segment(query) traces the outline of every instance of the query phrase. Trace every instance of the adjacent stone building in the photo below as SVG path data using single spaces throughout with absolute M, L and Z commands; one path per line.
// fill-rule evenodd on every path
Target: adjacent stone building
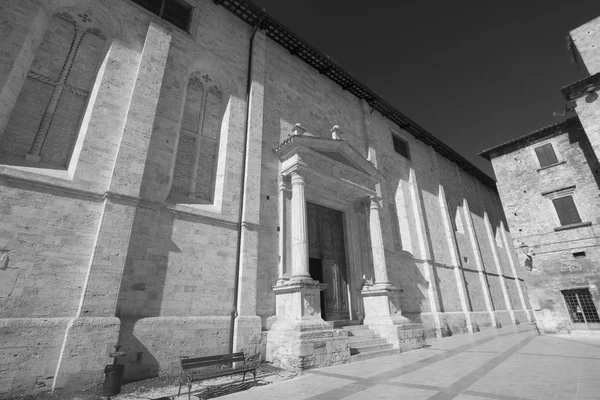
M 545 332 L 571 332 L 575 330 L 600 331 L 600 295 L 598 288 L 600 281 L 600 166 L 600 117 L 598 93 L 600 82 L 600 17 L 570 32 L 570 45 L 575 60 L 585 78 L 561 89 L 567 103 L 566 109 L 567 117 L 564 121 L 541 129 L 482 152 L 481 155 L 491 161 L 498 180 L 498 188 L 520 261 L 529 270 L 526 277 L 538 327 Z
M 253 4 L 243 0 L 24 0 L 0 2 L 0 358 L 0 393 L 6 395 L 67 386 L 72 388 L 99 383 L 113 345 L 123 344 L 126 380 L 177 373 L 180 356 L 219 354 L 234 351 L 257 353 L 286 368 L 307 368 L 421 347 L 425 336 L 443 336 L 532 320 L 526 292 L 493 180 Z

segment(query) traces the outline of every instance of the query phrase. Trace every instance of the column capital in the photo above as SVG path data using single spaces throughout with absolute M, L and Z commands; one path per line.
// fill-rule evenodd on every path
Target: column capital
M 304 186 L 305 183 L 304 176 L 297 170 L 290 173 L 292 187 L 295 186 L 300 185 Z
M 285 177 L 281 175 L 278 178 L 278 189 L 281 191 L 290 191 L 291 189 L 290 185 L 288 185 L 285 181 Z
M 373 210 L 379 210 L 380 206 L 381 206 L 380 203 L 382 199 L 383 198 L 377 195 L 371 195 L 369 196 L 370 202 L 370 209 Z

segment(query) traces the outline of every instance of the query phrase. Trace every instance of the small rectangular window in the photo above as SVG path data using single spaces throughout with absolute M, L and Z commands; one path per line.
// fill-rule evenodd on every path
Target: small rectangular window
M 192 15 L 193 7 L 183 0 L 131 0 L 135 3 L 168 22 L 189 33 L 189 29 Z
M 585 289 L 580 289 L 564 290 L 562 291 L 571 319 L 573 323 L 600 323 L 600 319 L 592 297 L 589 291 L 586 287 Z
M 581 220 L 576 207 L 573 200 L 572 196 L 567 196 L 558 198 L 552 200 L 553 204 L 555 208 L 560 221 L 561 226 L 573 224 L 582 222 Z
M 535 148 L 535 151 L 539 161 L 540 167 L 542 168 L 558 163 L 558 160 L 554 151 L 552 144 L 549 143 L 542 146 Z
M 408 159 L 410 159 L 410 154 L 408 141 L 405 140 L 399 136 L 393 133 L 392 134 L 394 150 L 399 154 Z

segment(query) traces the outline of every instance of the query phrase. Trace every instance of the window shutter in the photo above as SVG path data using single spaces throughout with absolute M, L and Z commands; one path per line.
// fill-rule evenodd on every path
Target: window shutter
M 559 218 L 561 225 L 567 225 L 581 222 L 581 220 L 573 200 L 571 196 L 559 198 L 552 200 Z
M 394 148 L 395 152 L 399 154 L 408 159 L 410 159 L 408 142 L 400 137 L 394 134 L 392 134 Z
M 162 0 L 133 0 L 134 3 L 136 3 L 154 14 L 160 16 L 160 12 L 162 7 Z
M 580 223 L 581 221 L 580 217 L 577 210 L 572 197 L 571 196 L 563 198 L 567 212 L 567 217 L 569 220 L 571 224 L 576 223 Z
M 189 27 L 189 23 L 191 18 L 192 12 L 192 7 L 183 1 L 173 0 L 166 0 L 165 3 L 162 18 L 183 30 L 188 31 Z
M 558 160 L 552 146 L 553 145 L 549 143 L 542 146 L 535 148 L 535 151 L 539 161 L 541 168 L 551 165 L 556 164 Z
M 559 161 L 558 160 L 551 144 L 547 144 L 543 147 L 545 147 L 546 156 L 550 165 L 555 164 Z
M 184 0 L 131 0 L 135 3 L 141 6 L 147 10 L 181 29 L 189 32 L 189 30 L 193 9 L 193 7 Z

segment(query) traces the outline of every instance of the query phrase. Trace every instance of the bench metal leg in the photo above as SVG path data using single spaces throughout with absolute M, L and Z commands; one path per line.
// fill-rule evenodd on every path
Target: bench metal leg
M 256 383 L 256 370 L 253 371 L 254 382 Z
M 243 378 L 242 383 L 244 383 L 246 372 L 243 373 Z
M 192 384 L 191 380 L 188 384 L 188 400 L 191 400 L 191 392 Z

